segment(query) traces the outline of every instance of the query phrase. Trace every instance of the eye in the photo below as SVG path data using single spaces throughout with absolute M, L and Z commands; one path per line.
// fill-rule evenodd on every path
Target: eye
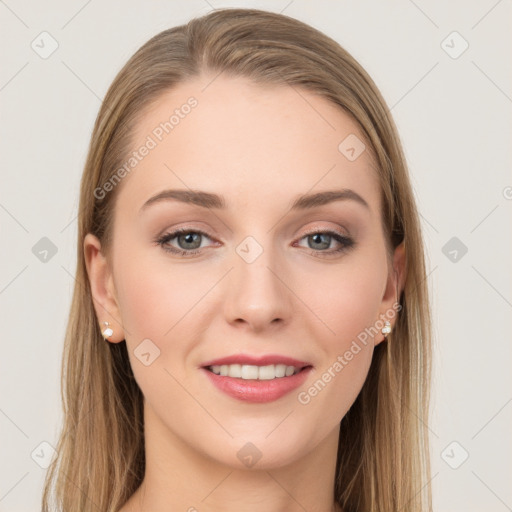
M 329 230 L 318 230 L 309 233 L 299 240 L 307 239 L 308 248 L 313 249 L 311 254 L 322 257 L 326 256 L 335 255 L 348 250 L 356 245 L 353 239 L 335 231 Z M 332 248 L 332 243 L 338 244 L 338 248 Z
M 167 252 L 185 257 L 200 254 L 205 246 L 202 243 L 204 239 L 213 240 L 203 231 L 195 229 L 180 228 L 169 233 L 166 233 L 156 240 L 156 244 L 160 246 Z M 308 239 L 308 248 L 313 250 L 310 253 L 315 256 L 325 257 L 334 256 L 355 247 L 355 243 L 353 239 L 335 231 L 329 230 L 316 230 L 305 235 L 299 241 Z M 299 244 L 295 246 L 305 247 Z M 333 248 L 333 244 L 339 246 Z
M 180 228 L 172 232 L 164 234 L 156 240 L 156 243 L 162 247 L 165 251 L 184 256 L 197 254 L 201 252 L 199 249 L 203 249 L 202 242 L 203 237 L 212 240 L 206 233 L 200 230 L 193 230 L 184 228 Z M 173 240 L 176 240 L 177 247 L 169 243 Z

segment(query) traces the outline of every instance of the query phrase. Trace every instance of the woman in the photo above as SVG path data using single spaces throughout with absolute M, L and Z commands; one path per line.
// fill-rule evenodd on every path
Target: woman
M 423 511 L 431 509 L 427 431 L 430 365 L 430 316 L 420 224 L 400 142 L 385 102 L 370 77 L 353 58 L 332 39 L 291 17 L 256 10 L 224 9 L 158 34 L 137 51 L 111 84 L 96 121 L 81 185 L 76 284 L 66 339 L 63 372 L 65 423 L 45 488 L 42 509 L 125 512 L 183 510 Z

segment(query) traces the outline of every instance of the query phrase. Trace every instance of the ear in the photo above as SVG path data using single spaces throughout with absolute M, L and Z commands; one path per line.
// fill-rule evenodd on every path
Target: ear
M 106 257 L 101 251 L 101 244 L 97 237 L 90 233 L 85 236 L 83 248 L 86 266 L 93 299 L 93 303 L 98 321 L 98 328 L 102 332 L 106 327 L 102 322 L 109 321 L 109 327 L 113 330 L 113 334 L 106 340 L 113 343 L 118 343 L 124 340 L 124 334 L 122 325 L 120 319 L 120 313 L 118 305 L 112 273 Z
M 379 316 L 383 321 L 388 320 L 393 328 L 400 310 L 397 310 L 397 304 L 405 285 L 406 273 L 406 257 L 404 240 L 394 250 L 392 266 L 389 271 L 385 291 L 382 299 L 380 315 Z M 375 346 L 386 339 L 381 333 L 381 338 L 375 337 L 376 341 Z

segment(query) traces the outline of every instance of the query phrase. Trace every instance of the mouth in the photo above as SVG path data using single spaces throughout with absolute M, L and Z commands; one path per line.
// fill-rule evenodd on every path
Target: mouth
M 271 380 L 289 377 L 298 373 L 309 366 L 299 367 L 282 364 L 274 364 L 262 366 L 252 365 L 231 364 L 229 365 L 225 364 L 223 365 L 214 365 L 206 367 L 206 369 L 217 375 L 224 377 L 239 378 L 246 380 Z
M 208 379 L 217 389 L 231 397 L 242 401 L 259 403 L 272 401 L 282 397 L 303 384 L 313 367 L 310 363 L 300 361 L 291 358 L 278 356 L 266 356 L 257 358 L 243 355 L 238 355 L 209 362 L 201 367 Z

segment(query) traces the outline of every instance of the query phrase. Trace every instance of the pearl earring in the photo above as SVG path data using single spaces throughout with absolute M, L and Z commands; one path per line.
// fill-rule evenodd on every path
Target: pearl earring
M 386 320 L 385 323 L 384 327 L 381 329 L 381 333 L 384 335 L 385 339 L 389 333 L 391 333 L 392 330 L 390 322 Z
M 105 325 L 105 329 L 102 332 L 102 334 L 105 339 L 110 338 L 113 334 L 113 329 L 109 327 L 109 322 L 106 321 L 102 323 Z

